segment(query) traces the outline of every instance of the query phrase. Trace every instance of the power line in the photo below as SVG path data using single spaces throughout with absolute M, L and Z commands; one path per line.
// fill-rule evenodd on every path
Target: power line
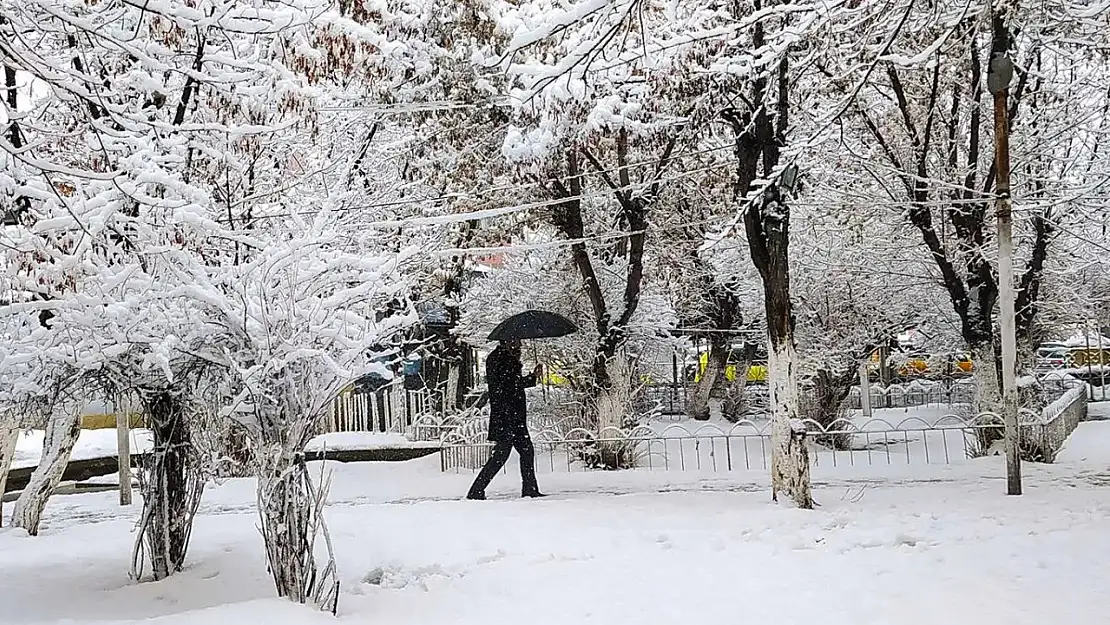
M 293 216 L 313 216 L 328 210 L 335 212 L 348 212 L 451 201 L 469 197 L 477 197 L 506 192 L 526 190 L 544 186 L 557 179 L 510 184 L 479 190 L 452 192 L 432 197 L 397 200 L 305 211 L 294 211 L 253 215 L 250 220 L 289 218 Z M 432 217 L 391 220 L 361 224 L 366 227 L 400 227 L 406 225 L 428 225 L 464 221 L 517 212 L 514 206 L 451 214 L 451 221 L 442 221 L 442 217 Z M 621 170 L 660 165 L 665 159 L 651 159 L 600 170 L 585 170 L 580 173 L 558 178 L 559 182 L 616 173 Z M 614 191 L 610 189 L 600 193 L 585 193 L 552 201 L 527 203 L 526 208 L 531 208 L 557 204 L 563 202 L 611 195 Z M 733 145 L 727 144 L 720 146 L 674 154 L 665 160 L 669 161 L 705 155 L 733 149 Z M 733 165 L 729 162 L 705 168 L 686 172 L 691 174 Z M 632 189 L 650 185 L 650 181 L 630 185 Z M 229 223 L 226 218 L 214 220 L 218 223 Z M 660 179 L 660 182 L 671 181 L 682 178 Z M 501 211 L 496 214 L 483 214 L 492 211 Z

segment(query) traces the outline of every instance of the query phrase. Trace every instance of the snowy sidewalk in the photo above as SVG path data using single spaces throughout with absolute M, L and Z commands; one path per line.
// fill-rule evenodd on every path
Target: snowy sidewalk
M 399 625 L 501 623 L 522 619 L 542 625 L 746 622 L 782 625 L 1043 625 L 1050 622 L 1102 625 L 1103 589 L 1110 584 L 1110 489 L 1097 479 L 1110 465 L 1110 448 L 1053 466 L 1027 465 L 1026 496 L 1005 497 L 1001 458 L 989 458 L 928 476 L 816 475 L 819 509 L 808 513 L 772 505 L 761 474 L 593 473 L 547 476 L 543 486 L 554 496 L 545 500 L 519 500 L 517 475 L 499 476 L 490 492 L 499 501 L 460 501 L 471 475 L 441 475 L 434 461 L 337 466 L 327 516 L 337 545 L 343 590 L 339 622 Z M 26 625 L 68 622 L 107 624 L 141 623 L 218 625 L 234 622 L 286 625 L 334 622 L 333 618 L 271 598 L 250 480 L 232 480 L 209 489 L 196 524 L 187 571 L 161 583 L 132 583 L 126 573 L 138 506 L 120 510 L 110 492 L 55 498 L 47 510 L 44 535 L 36 539 L 0 529 L 0 624 Z M 1098 424 L 1083 425 L 1091 436 L 1106 434 Z

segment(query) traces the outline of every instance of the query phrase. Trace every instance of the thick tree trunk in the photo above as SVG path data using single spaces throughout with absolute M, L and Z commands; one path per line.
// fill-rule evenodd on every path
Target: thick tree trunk
M 622 351 L 618 351 L 614 356 L 608 359 L 606 367 L 607 386 L 597 386 L 598 430 L 599 434 L 604 437 L 615 435 L 617 431 L 630 425 L 632 402 L 632 376 L 628 366 L 627 358 Z
M 999 414 L 1001 407 L 1001 384 L 999 376 L 999 365 L 998 354 L 992 341 L 969 345 L 973 363 L 974 378 L 976 385 L 975 403 L 973 409 L 976 414 L 986 413 Z
M 845 371 L 835 374 L 826 369 L 819 370 L 814 380 L 815 384 L 815 397 L 813 413 L 805 415 L 819 423 L 824 427 L 828 427 L 842 416 L 842 405 L 849 395 L 859 367 L 853 364 L 847 367 Z
M 800 508 L 811 509 L 813 505 L 810 482 L 810 465 L 808 455 L 806 427 L 799 417 L 797 390 L 797 355 L 792 341 L 769 345 L 768 362 L 772 417 L 772 447 L 771 470 L 773 496 L 777 502 L 778 493 L 783 492 Z
M 795 323 L 791 301 L 788 245 L 789 239 L 789 209 L 774 192 L 769 192 L 758 209 L 752 208 L 745 217 L 751 258 L 762 276 L 765 299 L 765 309 L 768 331 L 768 366 L 772 420 L 772 460 L 771 464 L 773 496 L 777 501 L 779 492 L 785 492 L 798 507 L 809 509 L 813 507 L 810 483 L 810 472 L 805 425 L 799 417 L 797 358 L 795 343 Z
M 467 397 L 474 383 L 473 378 L 473 358 L 471 350 L 465 345 L 453 338 L 446 352 L 447 360 L 447 373 L 443 401 L 444 412 L 448 414 L 466 407 Z
M 194 517 L 203 491 L 204 479 L 193 447 L 190 426 L 187 416 L 179 399 L 169 392 L 161 392 L 144 399 L 144 406 L 153 436 L 154 447 L 146 462 L 142 476 L 143 518 L 135 548 L 132 573 L 137 579 L 141 574 L 141 554 L 145 553 L 150 562 L 154 579 L 161 580 L 181 570 L 186 556 Z
M 6 483 L 11 463 L 14 459 L 15 451 L 20 431 L 18 428 L 0 428 L 0 527 L 3 527 L 3 506 L 2 497 L 5 492 Z
M 42 513 L 51 495 L 60 483 L 73 449 L 80 435 L 79 410 L 69 405 L 55 407 L 47 424 L 41 459 L 28 484 L 16 502 L 12 513 L 12 526 L 24 529 L 31 535 L 37 535 Z
M 789 249 L 791 211 L 779 183 L 786 180 L 771 176 L 778 166 L 789 123 L 789 61 L 784 57 L 779 64 L 773 92 L 766 78 L 756 79 L 751 100 L 762 104 L 769 93 L 774 93 L 774 106 L 758 106 L 755 111 L 729 111 L 723 116 L 733 127 L 738 170 L 736 197 L 744 202 L 743 216 L 750 256 L 760 275 L 764 291 L 765 313 L 768 335 L 768 366 L 772 421 L 772 456 L 771 465 L 773 498 L 777 501 L 779 492 L 785 492 L 798 507 L 809 509 L 813 508 L 805 425 L 799 418 L 797 360 L 795 341 L 795 327 L 790 290 Z M 758 197 L 750 197 L 761 164 L 769 183 Z M 753 29 L 753 43 L 757 48 L 765 44 L 763 24 L 757 23 Z
M 996 443 L 1004 438 L 1004 431 L 1001 412 L 1002 396 L 1000 373 L 1000 359 L 993 342 L 987 342 L 970 345 L 969 350 L 972 356 L 974 371 L 973 375 L 976 385 L 972 419 L 977 426 L 974 431 L 980 453 L 988 453 Z
M 334 613 L 338 599 L 338 583 L 330 541 L 323 523 L 322 510 L 326 494 L 326 488 L 315 489 L 302 456 L 274 446 L 269 451 L 259 474 L 257 495 L 261 526 L 269 568 L 278 595 L 298 603 L 313 603 L 319 607 Z M 318 533 L 322 531 L 328 545 L 328 561 L 323 569 L 318 568 L 314 549 Z
M 577 453 L 588 467 L 610 470 L 633 468 L 638 460 L 638 442 L 627 440 L 626 432 L 637 425 L 633 404 L 634 384 L 626 355 L 619 350 L 613 356 L 603 361 L 605 385 L 591 384 L 588 391 L 587 410 L 581 425 L 595 434 L 599 440 L 593 440 L 579 447 Z

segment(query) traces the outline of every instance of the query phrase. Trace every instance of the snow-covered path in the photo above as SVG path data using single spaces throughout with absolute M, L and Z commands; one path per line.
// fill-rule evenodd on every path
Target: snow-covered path
M 1110 565 L 1110 421 L 1083 423 L 1055 466 L 1026 465 L 1026 496 L 1005 497 L 1001 457 L 884 478 L 862 468 L 816 472 L 818 511 L 804 512 L 771 505 L 761 473 L 706 474 L 663 472 L 581 473 L 543 476 L 547 500 L 518 500 L 516 475 L 498 476 L 487 502 L 460 501 L 471 475 L 441 475 L 436 460 L 337 466 L 327 515 L 338 549 L 343 588 L 339 622 L 399 625 L 501 623 L 523 619 L 537 624 L 729 622 L 821 625 L 1042 625 L 1048 622 L 1102 625 Z M 273 599 L 253 510 L 253 484 L 247 480 L 234 480 L 208 489 L 194 535 L 187 571 L 161 583 L 133 583 L 126 575 L 137 506 L 120 510 L 111 492 L 55 497 L 46 512 L 43 536 L 33 539 L 13 530 L 0 530 L 0 624 L 145 623 L 219 625 L 236 622 L 281 625 L 335 622 L 331 617 Z

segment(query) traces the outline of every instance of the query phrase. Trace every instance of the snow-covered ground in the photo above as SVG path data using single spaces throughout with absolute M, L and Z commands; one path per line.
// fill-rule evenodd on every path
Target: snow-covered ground
M 312 439 L 305 448 L 309 450 L 370 449 L 404 448 L 438 446 L 438 443 L 413 442 L 399 434 L 364 432 L 341 432 L 328 434 Z M 111 456 L 117 453 L 117 434 L 115 429 L 82 430 L 71 457 L 76 460 Z M 19 435 L 12 467 L 27 467 L 37 465 L 41 456 L 45 432 L 41 430 L 33 430 Z M 131 433 L 131 453 L 144 453 L 152 448 L 152 436 L 148 429 L 133 429 Z
M 1106 469 L 1110 472 L 1110 402 L 1089 403 L 1088 408 L 1089 421 L 1080 423 L 1075 431 L 1067 440 L 1064 447 L 1057 456 L 1057 461 L 1063 463 L 1097 463 L 1104 460 L 1107 465 Z
M 337 432 L 319 436 L 310 440 L 306 447 L 307 451 L 362 449 L 418 448 L 439 447 L 438 441 L 427 442 L 411 441 L 402 434 L 374 432 Z
M 544 475 L 541 484 L 552 496 L 544 500 L 520 500 L 515 467 L 495 480 L 487 503 L 459 500 L 472 476 L 442 474 L 435 458 L 399 463 L 336 465 L 327 515 L 338 551 L 342 584 L 339 623 L 404 625 L 524 622 L 542 624 L 729 622 L 822 625 L 1041 625 L 1058 622 L 1080 625 L 1104 624 L 1105 592 L 1110 580 L 1110 422 L 1084 423 L 1056 466 L 1026 465 L 1026 495 L 1006 498 L 1001 458 L 988 458 L 950 467 L 921 468 L 897 478 L 859 473 L 859 466 L 815 471 L 817 511 L 797 511 L 769 503 L 765 473 L 598 472 Z M 42 537 L 30 538 L 17 531 L 0 530 L 0 624 L 25 625 L 72 623 L 116 625 L 141 623 L 215 625 L 237 622 L 285 625 L 335 622 L 333 618 L 273 598 L 255 517 L 253 484 L 248 480 L 231 480 L 207 490 L 193 536 L 187 571 L 160 583 L 135 583 L 126 576 L 137 506 L 119 509 L 111 492 L 55 497 L 47 509 Z
M 71 457 L 76 460 L 116 455 L 118 449 L 117 432 L 113 429 L 99 429 L 97 430 L 82 430 Z M 21 434 L 17 441 L 16 452 L 12 467 L 21 467 L 36 466 L 40 460 L 45 433 L 43 430 L 33 430 Z M 136 429 L 131 431 L 130 445 L 132 453 L 142 453 L 150 450 L 152 443 L 151 433 L 145 429 Z

